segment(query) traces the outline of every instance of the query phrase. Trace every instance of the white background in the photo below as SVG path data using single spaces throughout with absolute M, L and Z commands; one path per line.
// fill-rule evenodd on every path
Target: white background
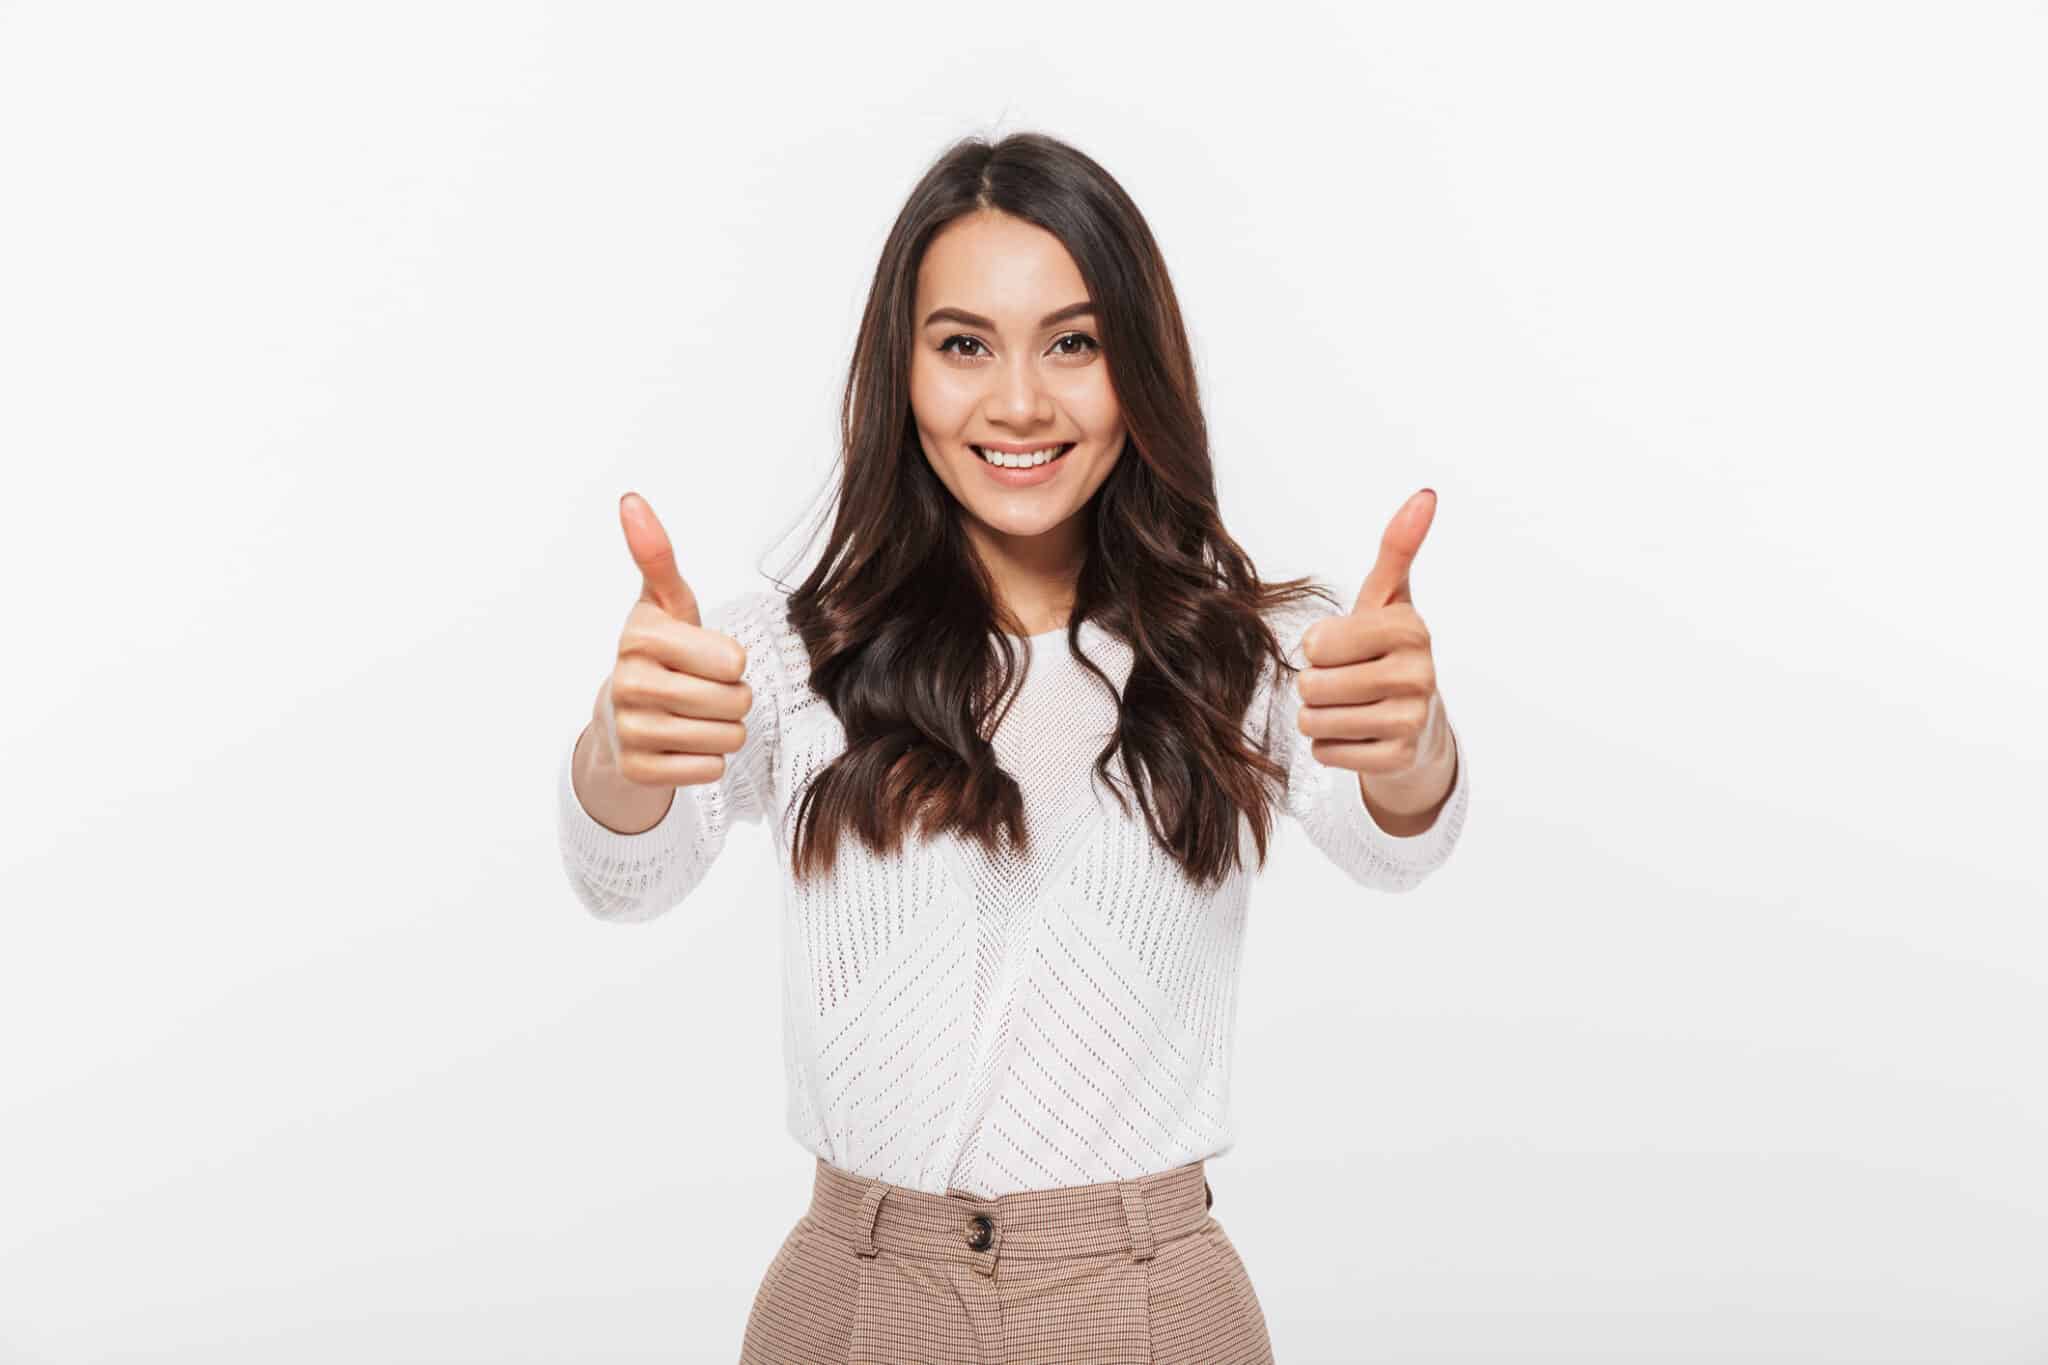
M 568 4 L 0 5 L 0 565 L 8 662 L 0 718 L 0 1363 L 730 1362 L 760 1273 L 809 1196 L 812 1158 L 782 1132 L 774 874 L 766 833 L 745 827 L 689 902 L 650 925 L 601 925 L 571 898 L 555 844 L 553 788 L 638 587 L 615 507 L 634 488 L 662 515 L 702 602 L 769 585 L 830 478 L 838 391 L 875 256 L 906 191 L 953 137 L 1036 128 L 1075 142 L 1121 179 L 1159 236 L 1195 340 L 1229 525 L 1269 578 L 1312 572 L 1349 603 L 1401 501 L 1431 485 L 1441 503 L 1412 580 L 1477 787 L 1453 861 L 1407 898 L 1355 889 L 1289 825 L 1255 894 L 1236 1061 L 1241 1143 L 1212 1166 L 1217 1214 L 1248 1263 L 1282 1362 L 2010 1362 L 2048 1361 L 2048 899 L 2037 857 L 2045 751 L 2041 627 L 2048 17 L 2041 4 L 1260 5 L 1248 13 L 1109 6 L 664 6 Z

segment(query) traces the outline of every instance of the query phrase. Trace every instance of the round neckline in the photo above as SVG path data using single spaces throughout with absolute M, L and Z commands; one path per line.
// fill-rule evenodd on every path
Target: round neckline
M 1041 633 L 1025 636 L 1013 635 L 1003 632 L 1009 639 L 1030 642 L 1035 642 L 1065 635 L 1068 628 L 1066 624 Z M 1086 630 L 1093 622 L 1089 620 L 1084 620 L 1081 624 L 1081 629 Z

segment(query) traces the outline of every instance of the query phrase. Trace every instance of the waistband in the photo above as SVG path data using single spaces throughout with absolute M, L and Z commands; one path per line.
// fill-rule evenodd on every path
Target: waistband
M 965 1262 L 989 1274 L 998 1256 L 1029 1260 L 1048 1260 L 1128 1250 L 1135 1260 L 1149 1259 L 1162 1244 L 1198 1230 L 1207 1222 L 1212 1198 L 1202 1160 L 1129 1180 L 1009 1193 L 987 1199 L 952 1190 L 942 1195 L 855 1175 L 817 1156 L 810 1219 L 813 1225 L 852 1245 L 855 1255 L 872 1256 L 881 1251 L 912 1258 Z

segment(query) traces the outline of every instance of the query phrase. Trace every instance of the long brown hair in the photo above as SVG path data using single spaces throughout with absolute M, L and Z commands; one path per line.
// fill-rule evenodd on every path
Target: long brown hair
M 808 784 L 798 808 L 791 866 L 798 877 L 832 868 L 842 826 L 879 854 L 897 850 L 909 829 L 957 831 L 994 851 L 999 836 L 1020 849 L 1026 840 L 1021 786 L 999 766 L 989 738 L 1019 665 L 1010 636 L 999 630 L 995 585 L 965 536 L 960 508 L 923 456 L 909 402 L 915 287 L 924 250 L 940 229 L 961 215 L 992 208 L 1051 232 L 1072 256 L 1094 305 L 1104 357 L 1126 430 L 1124 452 L 1084 510 L 1086 553 L 1066 631 L 1068 649 L 1115 694 L 1113 681 L 1077 647 L 1081 622 L 1091 619 L 1131 645 L 1134 662 L 1121 696 L 1118 728 L 1094 765 L 1128 815 L 1109 763 L 1119 747 L 1152 835 L 1198 884 L 1222 881 L 1239 861 L 1239 813 L 1248 816 L 1263 867 L 1281 767 L 1245 739 L 1244 720 L 1266 660 L 1290 667 L 1262 613 L 1285 602 L 1331 595 L 1305 578 L 1266 585 L 1222 524 L 1192 355 L 1164 260 L 1139 210 L 1110 173 L 1077 149 L 1043 133 L 1017 132 L 993 143 L 971 136 L 948 147 L 911 191 L 885 242 L 868 294 L 840 410 L 842 475 L 828 544 L 816 567 L 788 596 L 788 621 L 812 659 L 811 684 L 842 722 L 847 747 Z

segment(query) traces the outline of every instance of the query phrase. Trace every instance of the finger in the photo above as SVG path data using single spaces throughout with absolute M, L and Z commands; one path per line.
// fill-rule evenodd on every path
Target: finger
M 1296 691 L 1303 705 L 1314 707 L 1362 705 L 1390 698 L 1426 698 L 1435 687 L 1433 663 L 1426 655 L 1404 649 L 1364 661 L 1308 667 L 1297 674 Z
M 700 719 L 637 707 L 620 711 L 615 719 L 622 746 L 628 744 L 639 753 L 714 754 L 725 755 L 739 752 L 745 741 L 744 725 L 737 722 Z
M 1361 608 L 1350 614 L 1328 616 L 1313 623 L 1303 638 L 1304 660 L 1317 669 L 1340 668 L 1347 665 L 1372 662 L 1398 650 L 1427 650 L 1431 639 L 1426 625 L 1410 603 L 1399 603 L 1379 609 Z
M 1302 734 L 1314 739 L 1361 741 L 1395 739 L 1418 733 L 1429 718 L 1429 702 L 1421 697 L 1399 696 L 1364 705 L 1334 705 L 1304 706 L 1297 715 L 1297 727 Z
M 626 754 L 620 766 L 620 773 L 630 780 L 646 785 L 680 787 L 715 783 L 724 777 L 726 760 L 723 755 L 663 753 L 644 753 L 633 751 Z
M 1383 533 L 1377 558 L 1357 598 L 1354 611 L 1410 601 L 1409 576 L 1412 563 L 1433 521 L 1437 498 L 1433 490 L 1425 488 L 1410 498 L 1394 516 Z
M 621 497 L 619 512 L 629 550 L 643 577 L 642 599 L 653 602 L 669 615 L 692 625 L 702 625 L 697 602 L 678 570 L 669 538 L 650 505 L 637 493 L 629 492 Z
M 1349 741 L 1316 739 L 1311 742 L 1311 753 L 1319 764 L 1366 774 L 1391 774 L 1404 772 L 1414 765 L 1415 745 L 1411 740 L 1395 740 Z
M 711 663 L 703 663 L 695 640 L 659 639 L 656 632 L 642 633 L 629 629 L 622 659 L 613 676 L 614 705 L 645 707 L 702 719 L 730 721 L 743 719 L 751 709 L 753 694 L 750 686 L 734 672 L 732 678 L 719 679 L 700 669 L 725 669 L 724 650 L 735 643 L 710 631 Z

